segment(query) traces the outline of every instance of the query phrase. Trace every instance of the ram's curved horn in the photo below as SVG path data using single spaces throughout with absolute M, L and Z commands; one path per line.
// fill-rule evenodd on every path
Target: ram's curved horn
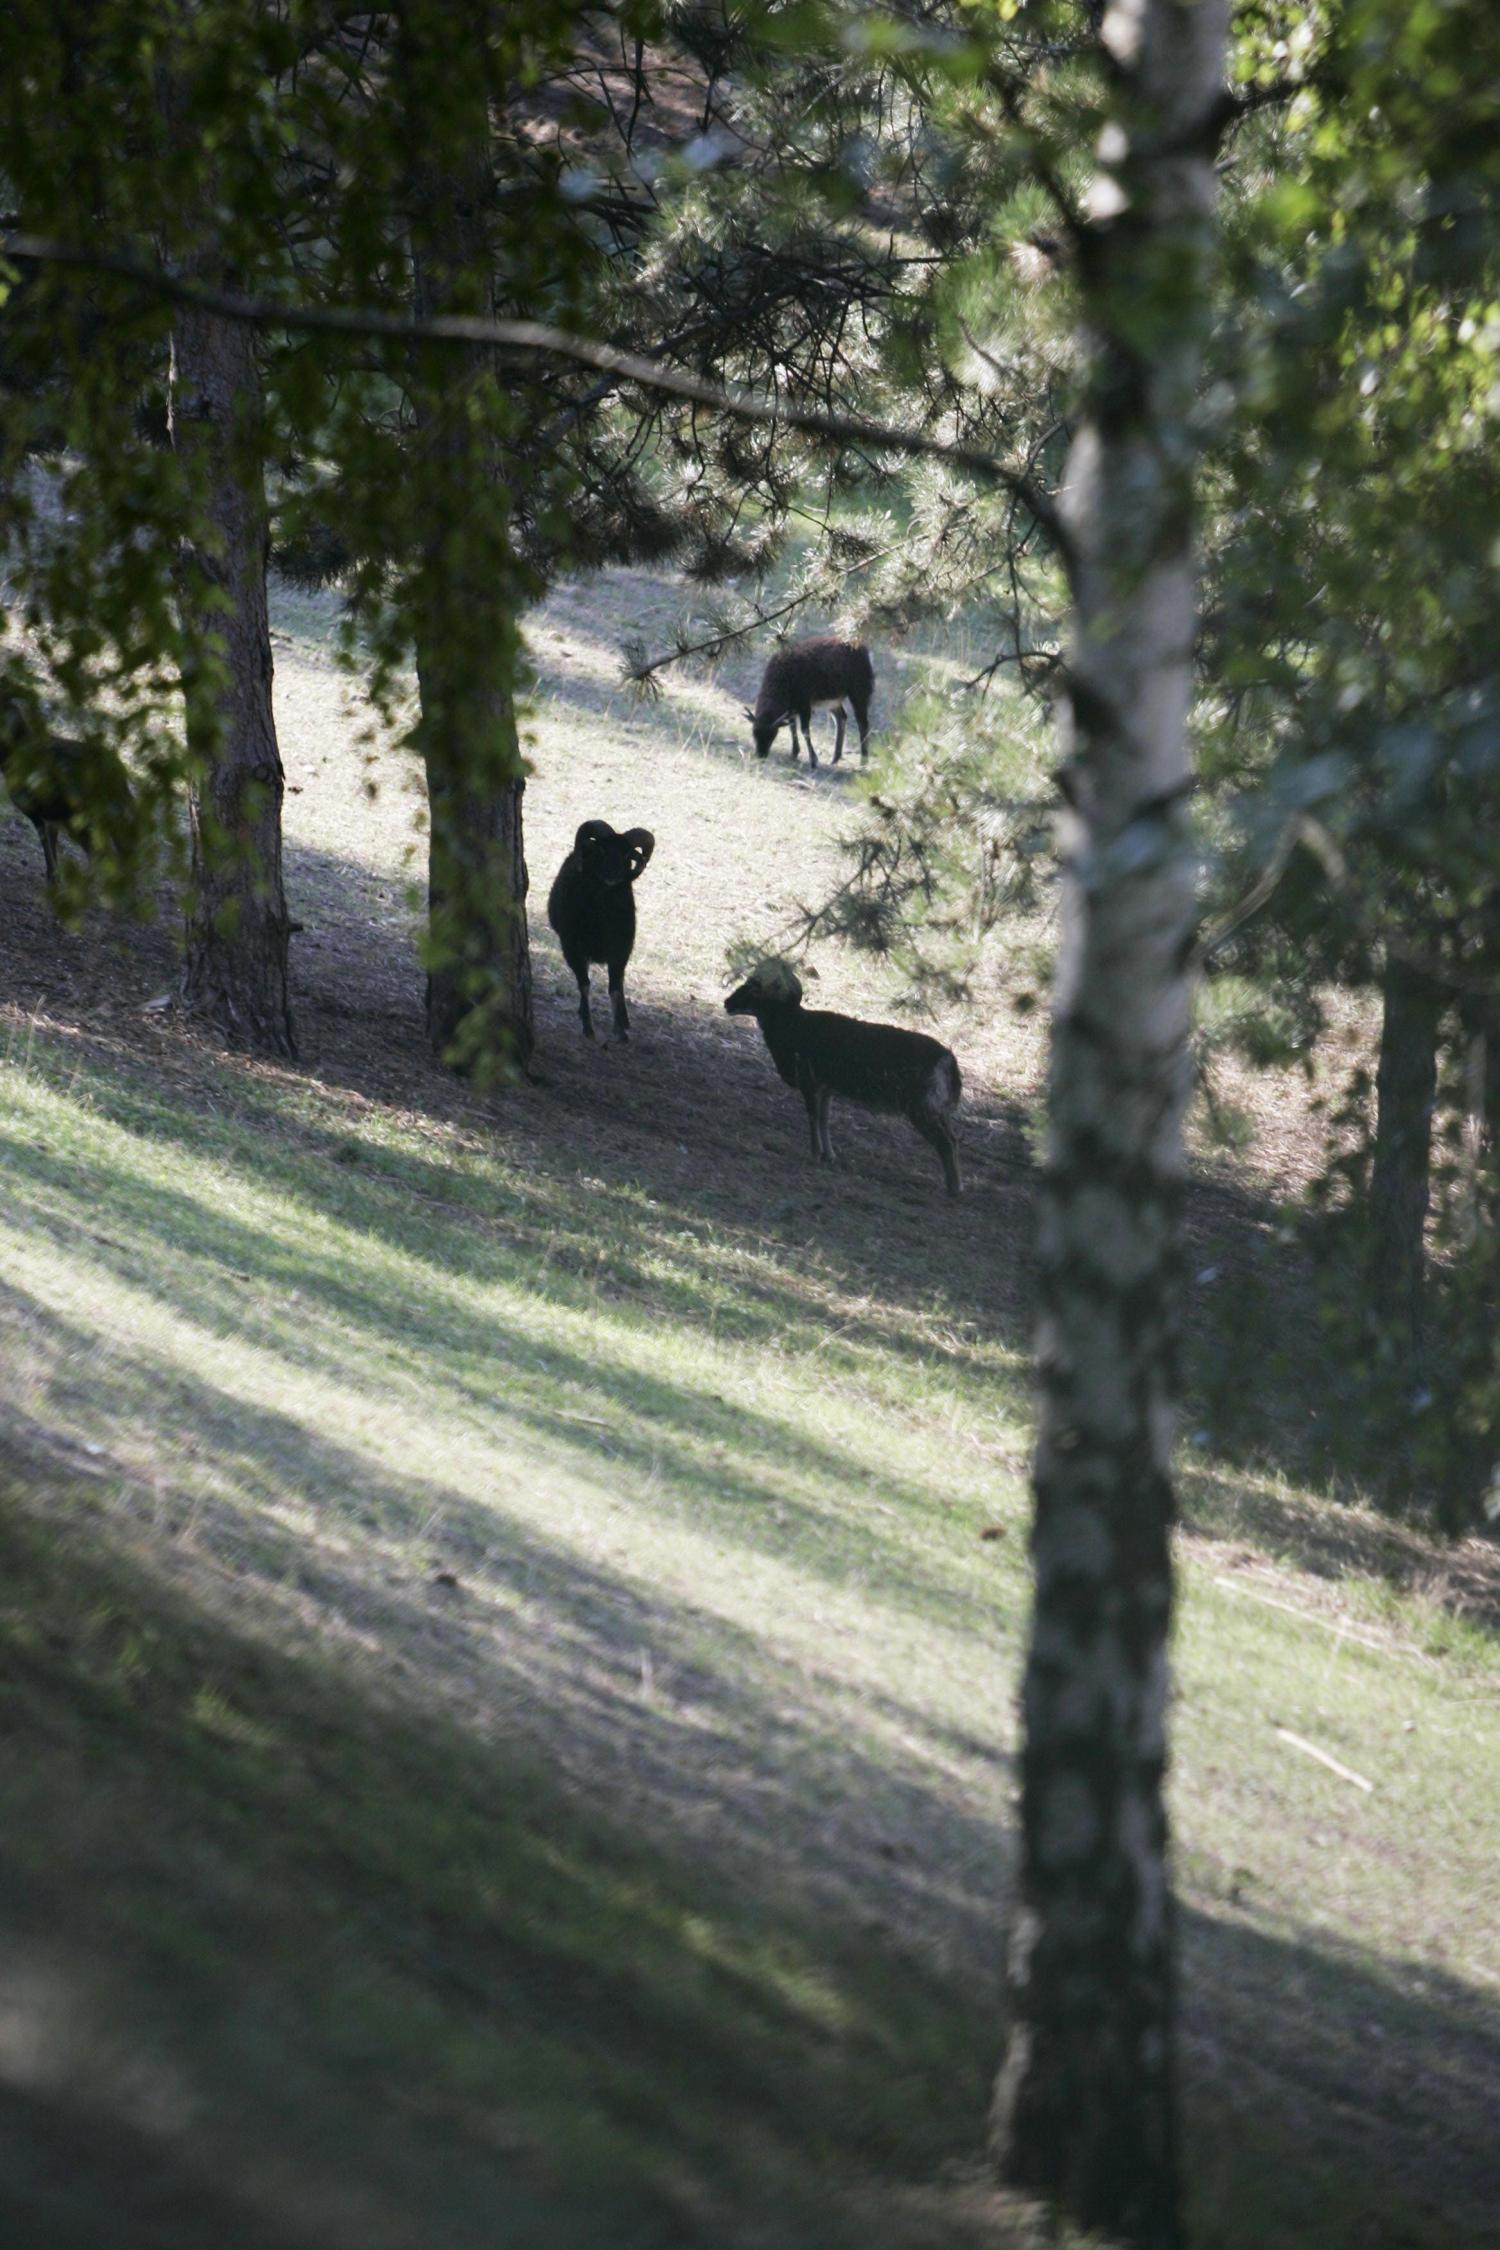
M 655 848 L 655 838 L 651 832 L 641 827 L 624 833 L 620 840 L 630 853 L 632 863 L 629 880 L 635 882 L 651 858 Z

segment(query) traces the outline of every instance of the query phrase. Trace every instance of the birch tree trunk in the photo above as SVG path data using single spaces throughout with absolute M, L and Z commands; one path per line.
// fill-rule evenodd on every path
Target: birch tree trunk
M 179 605 L 187 634 L 216 669 L 185 681 L 188 741 L 198 760 L 188 796 L 193 857 L 181 994 L 188 1008 L 208 1018 L 231 1044 L 259 1053 L 291 1056 L 296 1050 L 289 992 L 289 925 L 283 884 L 281 822 L 284 785 L 272 706 L 272 661 L 266 587 L 268 524 L 258 440 L 262 394 L 253 330 L 194 309 L 182 309 L 174 325 L 170 396 L 171 439 L 207 505 L 207 534 L 181 560 Z
M 1009 1968 L 1010 2032 L 994 2106 L 1000 2175 L 1082 2225 L 1152 2250 L 1180 2243 L 1174 2072 L 1174 1925 L 1164 1804 L 1173 1503 L 1170 1459 L 1177 1350 L 1177 1268 L 1194 897 L 1184 806 L 1192 780 L 1185 737 L 1195 626 L 1193 426 L 1212 251 L 1215 141 L 1221 116 L 1229 0 L 1113 0 L 1101 25 L 1111 103 L 1077 251 L 1092 372 L 1062 494 L 1074 598 L 1065 718 L 1064 923 L 1053 1003 L 1049 1134 L 1041 1218 L 1040 1426 L 1034 1469 L 1035 1608 L 1023 1688 L 1022 1874 Z
M 414 592 L 421 745 L 430 802 L 427 1029 L 438 1054 L 462 1069 L 508 1054 L 524 1064 L 534 1037 L 522 813 L 525 780 L 513 697 L 520 650 L 516 575 L 508 543 L 509 496 L 494 357 L 431 348 L 416 361 L 411 390 L 422 491 L 422 549 Z M 488 107 L 483 73 L 463 68 L 470 12 L 435 0 L 408 0 L 401 12 L 401 69 L 413 141 L 408 177 L 416 315 L 421 319 L 446 312 L 497 313 L 491 238 L 493 210 Z

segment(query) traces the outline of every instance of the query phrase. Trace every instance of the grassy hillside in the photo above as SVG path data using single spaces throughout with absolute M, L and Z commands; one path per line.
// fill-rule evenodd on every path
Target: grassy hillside
M 424 1060 L 407 888 L 415 803 L 398 765 L 362 759 L 318 603 L 285 602 L 278 651 L 304 1067 L 225 1061 L 149 1001 L 170 979 L 171 931 L 50 927 L 29 829 L 0 831 L 7 904 L 0 1222 L 0 1541 L 0 2136 L 10 2239 L 84 2247 L 585 2244 L 592 2250 L 1021 2244 L 979 2169 L 1010 1880 L 1015 1686 L 1025 1620 L 1029 1148 L 1038 1034 L 1005 1015 L 948 1024 L 971 1085 L 965 1202 L 949 1207 L 932 1156 L 899 1126 L 847 1117 L 836 1175 L 808 1168 L 800 1109 L 720 1002 L 725 942 L 827 880 L 848 782 L 741 759 L 740 676 L 635 706 L 614 685 L 618 634 L 666 614 L 671 585 L 621 573 L 562 593 L 537 625 L 541 681 L 528 812 L 539 892 L 582 817 L 653 827 L 628 1050 L 585 1048 L 536 894 L 543 1082 L 480 1103 Z M 1174 1803 L 1184 1907 L 1184 2065 L 1197 2241 L 1228 2250 L 1481 2244 L 1500 2193 L 1500 1654 L 1493 1550 L 1442 1553 L 1301 1487 L 1271 1399 L 1251 1468 L 1187 1445 Z M 1191 1225 L 1208 1274 L 1266 1220 L 1256 1157 L 1198 1190 Z M 820 959 L 830 1003 L 886 1004 L 872 971 Z

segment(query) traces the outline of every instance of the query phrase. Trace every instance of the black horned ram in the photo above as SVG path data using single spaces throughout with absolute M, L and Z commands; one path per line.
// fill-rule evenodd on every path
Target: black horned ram
M 642 828 L 619 834 L 605 821 L 591 819 L 578 827 L 573 847 L 554 880 L 548 900 L 548 919 L 579 986 L 581 1027 L 586 1038 L 594 1037 L 589 994 L 590 963 L 606 966 L 615 1035 L 621 1041 L 629 1038 L 629 1018 L 623 990 L 625 969 L 632 955 L 636 933 L 636 911 L 633 886 L 654 852 L 654 835 Z

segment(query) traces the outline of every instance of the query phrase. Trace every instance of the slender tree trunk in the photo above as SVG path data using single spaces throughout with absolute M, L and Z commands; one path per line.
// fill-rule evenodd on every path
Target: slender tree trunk
M 1192 427 L 1212 248 L 1213 146 L 1223 83 L 1229 0 L 1142 0 L 1108 9 L 1100 34 L 1111 56 L 1112 105 L 1079 249 L 1093 373 L 1063 492 L 1074 592 L 1063 832 L 1064 929 L 1054 992 L 1048 1149 L 1041 1218 L 1040 1426 L 1035 1464 L 1035 1607 L 1025 1676 L 1021 1894 L 1009 1966 L 1010 2027 L 994 2115 L 1000 2174 L 1081 2225 L 1154 2250 L 1180 2243 L 1174 2073 L 1174 1927 L 1164 1803 L 1173 1502 L 1170 1461 L 1177 1338 L 1176 1273 L 1194 897 L 1183 810 L 1191 779 L 1184 734 L 1195 623 Z
M 181 605 L 186 628 L 221 669 L 219 683 L 205 695 L 201 680 L 188 692 L 188 738 L 199 759 L 189 792 L 193 863 L 181 994 L 190 1009 L 209 1018 L 231 1044 L 268 1055 L 294 1055 L 296 1047 L 289 992 L 289 924 L 283 884 L 281 826 L 284 785 L 272 707 L 272 661 L 266 593 L 267 521 L 259 467 L 238 456 L 240 420 L 258 410 L 259 386 L 253 333 L 210 315 L 183 311 L 173 334 L 171 432 L 178 451 L 204 467 L 215 543 L 200 543 L 183 559 Z
M 1447 997 L 1440 984 L 1393 953 L 1387 957 L 1383 985 L 1383 1020 L 1377 1083 L 1377 1119 L 1369 1206 L 1370 1250 L 1368 1278 L 1371 1310 L 1385 1347 L 1398 1353 L 1413 1372 L 1422 1337 L 1425 1282 L 1425 1229 L 1430 1197 L 1431 1144 L 1437 1081 L 1438 1032 Z
M 463 1069 L 497 1053 L 525 1063 L 534 1044 L 532 972 L 525 901 L 529 885 L 523 833 L 524 780 L 513 701 L 507 689 L 465 697 L 457 712 L 446 704 L 448 640 L 438 622 L 419 634 L 417 662 L 429 811 L 427 1030 L 437 1053 Z
M 493 357 L 438 349 L 419 356 L 412 383 L 425 526 L 416 593 L 416 648 L 430 823 L 427 1026 L 439 1055 L 464 1069 L 507 1055 L 524 1063 L 534 1041 L 522 812 L 524 775 L 513 699 L 519 652 L 516 574 L 508 543 L 509 494 Z M 416 313 L 422 317 L 456 310 L 494 315 L 489 117 L 483 76 L 460 74 L 468 9 L 434 0 L 408 0 L 402 11 L 401 60 L 408 114 L 414 123 L 409 179 Z
M 281 821 L 284 786 L 272 704 L 272 657 L 267 608 L 268 525 L 262 452 L 263 395 L 253 330 L 209 313 L 183 307 L 173 323 L 170 392 L 170 435 L 202 508 L 203 531 L 181 558 L 179 608 L 193 660 L 183 679 L 188 743 L 196 758 L 188 794 L 193 855 L 181 992 L 187 1007 L 209 1019 L 230 1043 L 262 1054 L 293 1055 L 295 1039 L 289 992 L 289 923 L 283 887 Z M 192 133 L 183 86 L 164 73 L 161 99 L 169 132 Z M 217 283 L 228 278 L 213 240 L 200 238 L 187 262 L 196 277 Z

